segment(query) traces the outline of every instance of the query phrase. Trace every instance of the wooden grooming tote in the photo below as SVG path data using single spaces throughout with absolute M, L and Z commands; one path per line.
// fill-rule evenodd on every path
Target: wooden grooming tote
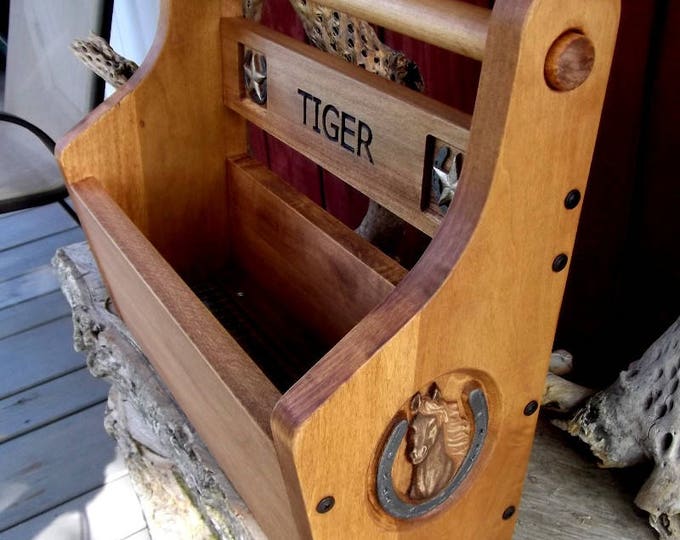
M 172 393 L 268 535 L 276 539 L 443 538 L 498 540 L 512 536 L 541 396 L 604 97 L 618 24 L 619 0 L 497 0 L 492 11 L 453 0 L 327 0 L 328 7 L 482 61 L 481 81 L 472 117 L 241 17 L 241 0 L 163 0 L 156 42 L 143 65 L 126 85 L 92 113 L 59 143 L 58 155 L 74 204 L 118 311 Z M 247 122 L 253 122 L 433 238 L 426 252 L 409 272 L 248 156 Z M 432 171 L 443 148 L 464 155 L 460 182 L 444 218 L 432 193 Z M 244 72 L 266 87 L 266 97 L 245 91 Z

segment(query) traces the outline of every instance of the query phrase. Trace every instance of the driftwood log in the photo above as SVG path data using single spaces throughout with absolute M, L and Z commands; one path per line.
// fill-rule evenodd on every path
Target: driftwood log
M 640 490 L 635 500 L 636 505 L 648 513 L 651 526 L 665 539 L 680 540 L 680 403 L 676 407 L 675 402 L 680 396 L 678 390 L 680 382 L 680 317 L 657 341 L 653 343 L 640 359 L 632 363 L 610 387 L 596 394 L 566 422 L 556 423 L 588 444 L 593 453 L 605 468 L 627 467 L 646 461 L 654 461 L 652 473 Z
M 87 352 L 87 365 L 94 376 L 103 378 L 111 383 L 105 425 L 124 456 L 136 491 L 139 497 L 152 538 L 185 540 L 210 538 L 256 540 L 266 538 L 246 506 L 235 491 L 149 364 L 117 315 L 86 243 L 79 243 L 58 250 L 53 260 L 64 293 L 73 311 L 75 349 Z

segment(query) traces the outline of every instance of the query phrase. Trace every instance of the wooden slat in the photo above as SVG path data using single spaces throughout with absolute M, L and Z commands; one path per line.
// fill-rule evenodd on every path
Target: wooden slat
M 60 291 L 56 291 L 4 308 L 0 308 L 0 340 L 6 337 L 55 320 L 70 314 L 70 307 Z M 0 303 L 4 300 L 0 295 Z M 0 292 L 2 289 L 2 284 L 0 284 Z
M 106 433 L 102 425 L 105 406 L 98 405 L 34 432 L 0 445 L 0 483 L 3 487 L 3 510 L 0 514 L 0 531 L 14 526 L 70 499 L 77 497 L 126 474 L 122 457 L 117 455 L 114 442 Z
M 0 280 L 0 309 L 4 309 L 50 293 L 59 289 L 59 283 L 52 267 L 47 264 L 45 264 L 23 274 L 4 281 Z
M 73 539 L 102 540 L 149 540 L 143 515 L 139 506 L 133 486 L 127 475 L 106 484 L 103 487 L 80 496 L 1 533 L 2 540 L 66 540 Z
M 41 265 L 49 264 L 50 260 L 57 248 L 79 241 L 84 240 L 84 233 L 78 228 L 75 228 L 59 233 L 31 242 L 21 245 L 10 250 L 5 251 L 0 254 L 0 281 L 12 278 L 35 268 Z
M 2 251 L 13 247 L 22 244 L 69 229 L 73 229 L 76 225 L 73 219 L 57 204 L 52 204 L 28 210 L 23 213 L 16 214 L 2 221 L 0 237 L 0 257 L 2 257 Z
M 14 395 L 5 399 L 0 399 L 0 443 L 7 441 L 74 413 L 90 407 L 105 400 L 109 389 L 109 384 L 100 379 L 95 379 L 85 367 L 79 370 Z M 34 354 L 39 355 L 44 344 L 36 339 L 34 346 Z
M 72 196 L 102 273 L 124 320 L 177 401 L 266 532 L 274 537 L 295 538 L 297 534 L 271 437 L 269 422 L 272 409 L 280 394 L 187 286 L 93 178 L 71 185 Z M 238 435 L 226 438 L 226 432 Z
M 632 485 L 621 478 L 631 475 L 630 471 L 600 469 L 592 459 L 580 454 L 579 441 L 558 430 L 543 419 L 539 423 L 529 464 L 514 536 L 514 540 L 613 540 L 655 540 L 657 537 L 644 515 L 637 515 L 633 501 L 634 492 L 625 490 L 624 484 Z
M 71 317 L 67 316 L 57 320 L 18 334 L 0 340 L 0 365 L 4 376 L 0 380 L 0 400 L 4 398 L 80 368 L 85 365 L 85 356 L 74 351 L 72 343 L 73 330 Z M 36 350 L 36 343 L 40 343 L 40 349 Z
M 247 158 L 230 163 L 229 170 L 234 262 L 270 296 L 277 299 L 294 317 L 308 328 L 299 332 L 311 332 L 331 344 L 337 341 L 392 291 L 406 273 L 402 267 L 275 176 L 255 160 Z
M 254 23 L 240 19 L 223 19 L 222 24 L 225 90 L 225 101 L 228 106 L 426 233 L 432 236 L 442 218 L 434 212 L 420 209 L 428 206 L 430 174 L 425 174 L 426 144 L 428 136 L 436 137 L 461 152 L 467 147 L 469 116 L 403 87 L 394 84 L 311 47 Z M 242 96 L 241 69 L 238 60 L 238 42 L 266 55 L 268 99 L 266 106 L 260 106 Z M 345 130 L 342 129 L 341 114 L 345 115 Z M 320 100 L 318 115 L 314 99 Z M 324 123 L 324 109 L 329 112 Z M 424 184 L 428 195 L 423 197 Z
M 323 0 L 323 5 L 352 15 L 427 43 L 479 60 L 483 59 L 491 10 L 456 0 L 423 0 L 416 2 L 405 0 Z

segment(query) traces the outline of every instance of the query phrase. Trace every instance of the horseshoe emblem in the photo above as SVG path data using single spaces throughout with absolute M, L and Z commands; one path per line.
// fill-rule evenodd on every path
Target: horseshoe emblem
M 378 501 L 385 512 L 398 519 L 408 520 L 420 517 L 434 510 L 446 501 L 464 481 L 480 454 L 486 437 L 488 422 L 488 406 L 483 390 L 476 388 L 468 393 L 468 402 L 474 418 L 474 433 L 464 458 L 455 472 L 442 488 L 436 483 L 437 492 L 430 494 L 414 482 L 411 488 L 411 495 L 418 498 L 425 497 L 421 502 L 407 502 L 396 493 L 392 477 L 392 470 L 398 450 L 409 428 L 409 421 L 405 419 L 398 422 L 392 430 L 383 449 L 378 465 L 376 488 Z M 425 414 L 422 403 L 428 400 L 446 405 L 436 388 L 432 396 L 423 398 L 418 394 L 413 398 L 417 403 L 412 402 L 412 410 L 415 414 L 413 424 L 417 421 L 418 415 Z M 414 469 L 424 461 L 423 455 L 433 456 L 434 452 L 414 448 L 410 453 L 410 460 L 414 465 Z M 435 406 L 430 406 L 428 410 L 433 410 Z M 414 405 L 419 408 L 414 411 Z

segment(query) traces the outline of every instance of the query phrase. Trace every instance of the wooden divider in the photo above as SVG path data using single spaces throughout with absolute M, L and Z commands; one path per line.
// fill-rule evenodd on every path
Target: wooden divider
M 424 232 L 433 236 L 442 217 L 429 209 L 429 196 L 424 198 L 424 182 L 430 182 L 430 175 L 426 168 L 426 150 L 428 137 L 439 139 L 458 151 L 463 151 L 467 146 L 470 119 L 468 115 L 386 80 L 269 29 L 243 19 L 227 18 L 222 21 L 225 102 L 227 106 L 289 145 Z M 239 50 L 243 45 L 266 55 L 268 99 L 262 107 L 243 95 L 241 57 Z
M 405 269 L 273 174 L 267 168 L 251 158 L 229 161 L 230 234 L 232 250 L 231 261 L 245 272 L 264 291 L 279 303 L 309 331 L 330 345 L 334 344 L 390 293 L 406 273 Z

